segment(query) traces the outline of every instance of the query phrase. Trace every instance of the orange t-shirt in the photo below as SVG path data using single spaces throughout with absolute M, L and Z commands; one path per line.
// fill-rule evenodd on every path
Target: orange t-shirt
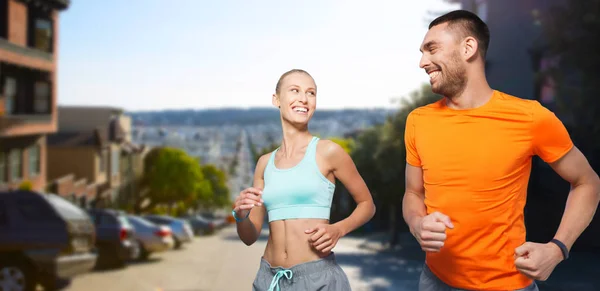
M 439 253 L 426 253 L 426 263 L 433 273 L 447 284 L 456 288 L 476 290 L 511 290 L 523 288 L 531 284 L 532 280 L 518 272 L 514 263 L 514 250 L 527 241 L 524 220 L 524 210 L 533 154 L 537 155 L 548 163 L 554 162 L 566 154 L 573 146 L 570 136 L 561 121 L 551 112 L 535 101 L 522 99 L 494 90 L 492 98 L 484 105 L 475 109 L 457 110 L 447 107 L 444 100 L 418 108 L 409 114 L 406 122 L 405 141 L 408 164 L 422 168 L 427 214 L 437 211 L 449 216 L 454 225 L 454 229 L 447 229 L 447 240 Z

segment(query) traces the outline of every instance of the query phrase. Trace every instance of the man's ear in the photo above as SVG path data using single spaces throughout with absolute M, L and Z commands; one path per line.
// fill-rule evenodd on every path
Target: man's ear
M 477 40 L 473 37 L 467 37 L 463 42 L 463 44 L 461 48 L 461 55 L 463 56 L 464 60 L 470 60 L 474 58 L 478 53 L 478 44 Z
M 272 104 L 277 107 L 280 108 L 280 101 L 278 96 L 276 95 L 278 94 L 273 94 L 272 97 Z

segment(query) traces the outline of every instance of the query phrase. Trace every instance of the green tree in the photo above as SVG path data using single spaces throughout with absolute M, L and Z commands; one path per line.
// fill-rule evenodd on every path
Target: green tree
M 230 201 L 229 196 L 230 192 L 227 186 L 227 178 L 224 172 L 223 172 L 213 165 L 210 164 L 202 166 L 202 170 L 204 177 L 209 183 L 210 187 L 210 191 L 212 194 L 210 198 L 205 200 L 198 200 L 205 207 L 209 208 L 230 206 L 232 202 Z
M 406 157 L 404 139 L 406 120 L 410 112 L 419 107 L 438 101 L 442 97 L 433 93 L 429 85 L 425 84 L 419 89 L 414 91 L 406 98 L 402 98 L 400 109 L 382 125 L 365 131 L 358 136 L 355 149 L 351 154 L 358 169 L 372 193 L 378 208 L 378 220 L 388 220 L 391 232 L 391 238 L 390 243 L 393 247 L 396 243 L 397 235 L 402 224 L 401 219 L 401 204 L 405 187 L 404 181 Z
M 202 170 L 196 159 L 188 155 L 183 150 L 166 147 L 158 147 L 153 149 L 146 155 L 144 163 L 144 174 L 141 183 L 142 190 L 136 200 L 135 207 L 135 212 L 146 212 L 158 205 L 165 205 L 170 209 L 177 202 L 183 202 L 189 205 L 199 199 L 210 199 L 212 194 L 210 190 L 210 183 L 204 179 Z

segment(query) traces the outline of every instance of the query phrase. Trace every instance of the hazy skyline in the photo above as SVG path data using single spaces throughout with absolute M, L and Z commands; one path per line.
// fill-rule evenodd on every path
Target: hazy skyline
M 159 0 L 137 0 L 73 1 L 69 9 L 61 14 L 59 28 L 58 98 L 61 105 L 109 105 L 131 110 L 198 109 L 229 107 L 268 107 L 278 78 L 284 72 L 293 68 L 306 69 L 316 80 L 318 88 L 317 108 L 356 108 L 391 107 L 390 99 L 407 94 L 429 80 L 428 76 L 417 66 L 421 55 L 418 50 L 432 16 L 429 12 L 439 13 L 459 8 L 439 0 L 412 1 L 407 4 L 400 1 L 325 1 L 311 0 L 302 2 L 264 1 L 249 3 L 241 0 L 211 1 L 178 0 L 176 5 L 165 5 Z

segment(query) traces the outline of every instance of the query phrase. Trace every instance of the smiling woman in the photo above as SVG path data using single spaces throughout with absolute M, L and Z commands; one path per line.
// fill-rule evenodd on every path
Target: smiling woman
M 283 134 L 281 146 L 259 158 L 256 168 L 253 186 L 242 191 L 236 200 L 232 214 L 236 218 L 238 235 L 245 244 L 250 245 L 256 241 L 261 231 L 265 215 L 268 214 L 270 235 L 253 287 L 253 291 L 280 290 L 350 290 L 349 282 L 344 272 L 336 262 L 333 250 L 340 238 L 362 225 L 373 217 L 375 209 L 371 195 L 348 153 L 336 143 L 313 136 L 308 130 L 308 124 L 316 109 L 317 86 L 313 78 L 305 71 L 296 69 L 284 73 L 277 83 L 271 104 L 279 108 Z M 329 224 L 330 210 L 334 192 L 336 178 L 340 180 L 350 192 L 357 204 L 356 210 L 347 218 L 334 224 Z

